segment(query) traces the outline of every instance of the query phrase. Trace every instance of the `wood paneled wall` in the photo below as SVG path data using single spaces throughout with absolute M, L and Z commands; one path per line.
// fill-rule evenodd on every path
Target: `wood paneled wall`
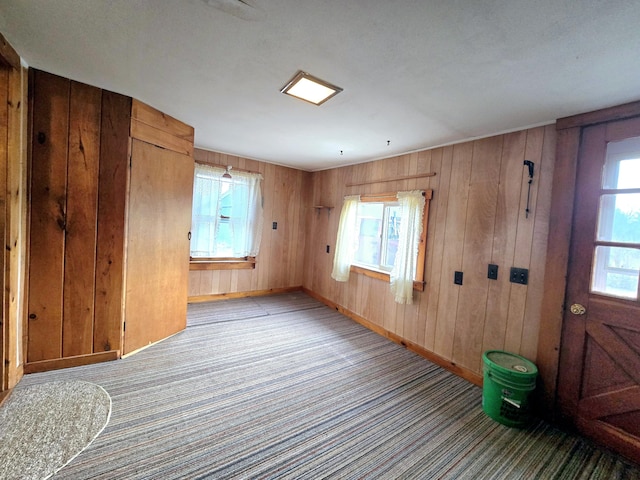
M 311 173 L 262 162 L 200 149 L 194 149 L 195 162 L 207 163 L 222 166 L 230 165 L 235 168 L 261 173 L 263 176 L 262 189 L 264 213 L 264 224 L 260 250 L 256 260 L 255 269 L 219 270 L 191 270 L 189 276 L 189 295 L 190 301 L 204 300 L 211 296 L 253 292 L 262 292 L 303 286 L 305 227 L 307 219 L 315 213 L 310 206 Z M 273 222 L 277 222 L 277 230 L 272 229 Z
M 30 81 L 32 129 L 31 148 L 29 316 L 27 363 L 116 350 L 120 350 L 123 284 L 122 260 L 124 256 L 123 239 L 128 158 L 128 145 L 131 99 L 114 93 L 37 70 L 31 70 Z
M 367 163 L 313 173 L 312 204 L 335 207 L 328 213 L 324 210 L 311 214 L 307 225 L 304 285 L 307 289 L 391 334 L 413 344 L 479 379 L 482 371 L 482 352 L 491 349 L 502 349 L 517 353 L 535 361 L 537 352 L 555 151 L 555 127 L 550 125 Z M 386 282 L 353 273 L 345 284 L 330 278 L 338 224 L 343 197 L 352 194 L 415 189 L 433 189 L 428 230 L 424 292 L 414 292 L 414 304 L 396 305 Z M 529 269 L 529 285 L 509 283 L 509 269 L 514 266 Z M 526 217 L 528 171 L 523 163 L 525 159 L 535 162 L 535 176 L 531 186 L 530 213 Z M 388 182 L 381 180 L 435 171 L 435 177 Z M 499 280 L 488 280 L 486 271 L 490 262 L 499 266 Z M 454 285 L 453 278 L 456 270 L 464 272 L 464 285 Z M 376 182 L 366 186 L 346 187 L 347 183 Z M 332 253 L 325 253 L 328 244 Z

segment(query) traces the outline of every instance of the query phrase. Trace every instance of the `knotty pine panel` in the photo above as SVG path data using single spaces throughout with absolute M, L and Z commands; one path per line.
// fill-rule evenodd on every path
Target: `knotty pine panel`
M 490 348 L 509 349 L 535 361 L 541 308 L 555 146 L 554 126 L 531 129 L 356 165 L 312 173 L 312 205 L 330 205 L 335 207 L 329 221 L 325 211 L 309 216 L 306 232 L 304 283 L 305 288 L 424 349 L 480 375 L 482 351 Z M 424 292 L 414 292 L 414 304 L 406 306 L 395 304 L 387 283 L 352 273 L 348 282 L 336 282 L 330 278 L 339 217 L 344 195 L 415 189 L 433 188 L 428 229 Z M 535 175 L 532 185 L 529 217 L 525 215 L 528 173 L 522 162 L 526 159 L 535 161 Z M 509 269 L 513 266 L 529 268 L 529 286 L 509 283 Z M 434 171 L 436 177 L 382 183 L 385 178 Z M 499 264 L 498 281 L 486 279 L 488 263 Z M 464 271 L 464 284 L 460 286 L 452 284 L 455 269 Z M 345 187 L 346 183 L 375 182 L 364 186 Z M 325 254 L 326 244 L 331 244 L 332 254 Z
M 122 140 L 128 138 L 132 98 L 103 90 L 102 105 L 98 202 L 97 216 L 98 226 L 96 245 L 95 298 L 95 319 L 93 335 L 94 353 L 122 349 L 121 342 L 122 318 L 124 287 L 124 255 L 126 202 L 129 156 L 129 142 Z
M 5 283 L 4 327 L 5 339 L 5 367 L 4 384 L 0 390 L 14 387 L 22 377 L 23 369 L 23 335 L 26 288 L 25 280 L 27 240 L 26 234 L 27 204 L 26 198 L 27 160 L 27 88 L 28 70 L 19 66 L 9 70 L 8 80 L 7 171 L 7 208 L 6 233 L 7 245 Z
M 302 286 L 305 278 L 305 233 L 309 217 L 316 214 L 309 203 L 311 196 L 308 189 L 312 186 L 310 173 L 222 153 L 209 151 L 195 148 L 194 153 L 194 161 L 224 167 L 230 165 L 234 168 L 261 173 L 263 177 L 262 186 L 264 221 L 260 251 L 256 259 L 255 269 L 245 270 L 206 270 L 189 272 L 189 297 L 249 292 Z M 272 229 L 273 221 L 277 222 L 277 230 Z
M 93 353 L 93 340 L 95 271 L 99 161 L 100 149 L 100 124 L 102 91 L 98 88 L 72 81 L 70 91 L 69 129 L 67 171 L 67 202 L 63 299 L 63 357 Z
M 28 362 L 62 357 L 62 333 L 64 254 L 64 231 L 66 219 L 67 169 L 70 80 L 39 71 L 33 71 L 30 84 L 32 104 L 31 112 L 33 133 L 32 138 L 30 205 L 30 259 L 28 313 Z

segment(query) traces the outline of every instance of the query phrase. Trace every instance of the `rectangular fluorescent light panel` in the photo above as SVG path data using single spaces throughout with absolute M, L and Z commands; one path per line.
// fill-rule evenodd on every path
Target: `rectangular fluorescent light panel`
M 317 78 L 300 70 L 281 90 L 281 92 L 317 105 L 321 104 L 342 91 L 343 89 Z

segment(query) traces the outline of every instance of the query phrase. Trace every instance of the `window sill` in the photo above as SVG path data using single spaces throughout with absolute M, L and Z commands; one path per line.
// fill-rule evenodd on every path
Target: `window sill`
M 362 274 L 369 277 L 384 281 L 387 283 L 390 283 L 390 274 L 382 272 L 355 265 L 350 265 L 350 271 L 355 273 Z M 413 281 L 413 291 L 424 291 L 425 282 Z
M 247 257 L 245 258 L 208 259 L 191 259 L 189 270 L 192 271 L 215 270 L 225 270 L 248 269 L 255 269 L 256 262 L 255 257 Z

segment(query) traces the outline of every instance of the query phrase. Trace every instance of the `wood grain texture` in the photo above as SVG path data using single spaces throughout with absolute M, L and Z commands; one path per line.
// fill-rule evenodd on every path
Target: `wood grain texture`
M 549 233 L 547 243 L 547 254 L 545 260 L 545 272 L 543 298 L 541 306 L 540 331 L 537 353 L 540 381 L 539 398 L 548 411 L 555 411 L 556 389 L 560 351 L 560 344 L 563 321 L 566 278 L 569 259 L 569 252 L 577 167 L 577 162 L 580 139 L 580 127 L 557 131 L 556 152 L 556 159 L 553 171 L 550 202 L 553 206 L 549 215 Z
M 7 192 L 7 181 L 9 157 L 8 143 L 9 129 L 9 69 L 4 64 L 0 64 L 0 235 L 2 242 L 6 244 L 9 231 L 8 224 L 10 220 L 9 215 Z M 4 294 L 1 302 L 0 343 L 0 378 L 0 392 L 8 389 L 8 372 L 6 362 L 9 340 L 8 306 Z M 9 273 L 8 266 L 8 255 L 4 249 L 0 259 L 3 274 L 0 278 L 0 291 L 4 292 L 8 284 L 7 274 Z
M 98 88 L 72 81 L 70 91 L 69 131 L 67 169 L 67 218 L 66 223 L 63 303 L 63 345 L 62 356 L 66 357 L 93 353 L 93 339 L 95 283 L 98 182 L 100 147 L 100 124 L 102 91 Z
M 543 286 L 552 174 L 555 157 L 555 137 L 552 125 L 362 164 L 313 173 L 312 205 L 330 205 L 335 207 L 336 222 L 327 221 L 326 213 L 311 215 L 307 229 L 304 288 L 367 320 L 370 325 L 436 356 L 452 366 L 481 376 L 481 353 L 488 348 L 505 348 L 506 343 L 535 362 L 541 311 L 541 290 Z M 414 292 L 414 304 L 409 306 L 394 303 L 388 283 L 353 272 L 348 282 L 336 282 L 330 279 L 332 256 L 324 254 L 326 244 L 335 244 L 338 217 L 344 195 L 377 193 L 431 187 L 433 191 L 430 212 L 425 270 L 425 288 L 423 292 Z M 521 264 L 530 269 L 530 283 L 527 287 L 509 283 L 509 268 Z M 528 174 L 522 162 L 530 158 L 536 165 L 529 218 L 525 214 Z M 414 178 L 386 183 L 369 183 L 378 179 L 407 177 L 431 170 L 437 175 L 426 179 Z M 500 266 L 498 282 L 486 279 L 488 263 L 496 263 Z M 463 286 L 453 285 L 454 270 L 464 271 Z M 350 183 L 365 183 L 361 186 L 340 188 Z
M 68 147 L 69 103 L 70 81 L 41 71 L 33 71 L 31 93 L 33 101 L 31 113 L 33 130 L 31 164 L 30 215 L 30 243 L 29 304 L 28 362 L 59 358 L 62 354 L 62 312 L 64 261 L 64 238 L 66 219 L 66 171 Z
M 94 352 L 121 350 L 124 292 L 124 286 L 126 195 L 128 185 L 129 143 L 128 139 L 132 98 L 106 91 L 102 91 L 100 155 L 97 219 L 98 225 L 96 245 L 95 298 L 93 348 Z
M 125 323 L 123 354 L 128 354 L 180 331 L 186 327 L 187 289 L 188 283 L 189 247 L 188 233 L 190 229 L 194 170 L 194 163 L 192 157 L 134 140 L 132 144 L 129 208 L 128 212 L 126 277 Z
M 299 287 L 310 272 L 305 269 L 305 237 L 308 225 L 308 219 L 317 215 L 327 220 L 327 212 L 317 213 L 310 204 L 311 173 L 210 151 L 194 149 L 194 159 L 198 162 L 222 166 L 231 165 L 235 168 L 258 172 L 263 175 L 262 188 L 264 215 L 264 222 L 260 250 L 251 269 L 224 272 L 219 270 L 204 271 L 197 264 L 191 263 L 189 275 L 189 297 L 191 302 L 196 298 L 209 298 L 209 296 L 226 295 L 283 288 Z M 272 229 L 272 222 L 278 222 L 277 230 Z M 325 235 L 319 229 L 317 235 Z M 337 215 L 333 210 L 330 215 Z
M 3 325 L 5 329 L 5 367 L 4 388 L 12 389 L 23 375 L 23 350 L 22 346 L 25 314 L 26 286 L 25 281 L 27 240 L 26 231 L 26 211 L 27 150 L 26 146 L 27 136 L 27 68 L 9 70 L 8 101 L 7 169 L 7 232 L 6 236 L 7 266 L 5 273 L 5 312 Z
M 478 340 L 483 337 L 485 327 L 489 281 L 487 277 L 487 266 L 491 257 L 495 225 L 498 190 L 496 179 L 500 177 L 501 157 L 503 145 L 503 136 L 474 141 L 473 146 L 473 155 L 467 207 L 462 264 L 464 275 L 464 282 L 460 289 L 460 293 L 453 345 L 453 362 L 476 371 L 480 369 L 479 360 L 482 355 L 482 342 Z
M 120 356 L 120 351 L 107 351 L 70 357 L 27 363 L 24 368 L 26 374 L 42 372 L 59 369 L 93 364 L 103 362 L 117 360 Z
M 21 67 L 20 57 L 13 47 L 9 43 L 1 33 L 0 35 L 0 63 L 3 63 L 6 67 L 10 67 L 11 69 L 19 71 Z
M 194 128 L 158 110 L 133 98 L 131 112 L 131 137 L 180 153 L 193 156 Z

